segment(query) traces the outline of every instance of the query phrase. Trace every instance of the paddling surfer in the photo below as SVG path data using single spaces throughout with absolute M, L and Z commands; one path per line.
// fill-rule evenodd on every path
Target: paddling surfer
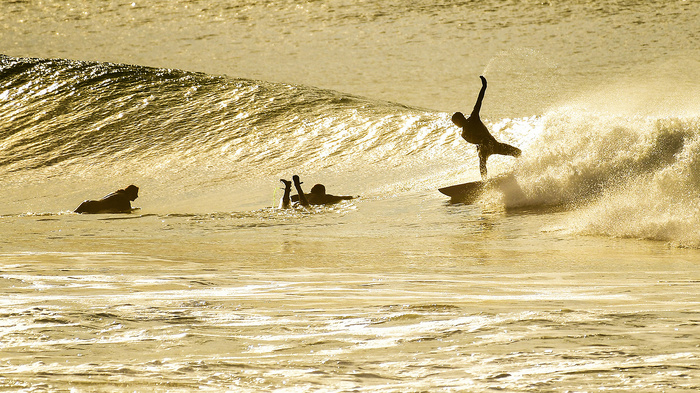
M 504 143 L 498 142 L 490 133 L 487 128 L 480 119 L 479 114 L 487 86 L 487 82 L 484 76 L 480 76 L 482 83 L 482 87 L 479 94 L 471 115 L 467 118 L 460 112 L 456 112 L 452 117 L 453 123 L 462 129 L 461 135 L 467 142 L 476 144 L 480 163 L 480 171 L 482 180 L 486 180 L 487 171 L 486 164 L 490 155 L 495 154 L 508 155 L 518 157 L 521 153 L 520 149 Z
M 134 185 L 131 185 L 124 189 L 121 189 L 107 195 L 99 200 L 86 200 L 77 207 L 74 212 L 79 213 L 127 213 L 133 211 L 130 202 L 137 199 L 139 188 Z
M 279 179 L 285 186 L 285 192 L 280 204 L 280 208 L 285 209 L 291 207 L 291 202 L 297 202 L 299 205 L 307 207 L 311 205 L 326 205 L 335 204 L 344 200 L 350 200 L 356 198 L 352 196 L 339 196 L 328 194 L 326 192 L 325 186 L 321 184 L 314 185 L 309 194 L 305 193 L 301 187 L 302 183 L 298 175 L 293 175 L 293 182 L 298 195 L 290 196 L 292 182 L 284 179 Z

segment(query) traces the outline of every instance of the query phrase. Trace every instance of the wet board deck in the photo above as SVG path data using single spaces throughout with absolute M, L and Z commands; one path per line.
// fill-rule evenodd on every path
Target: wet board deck
M 459 203 L 472 204 L 481 194 L 485 188 L 485 182 L 481 181 L 475 181 L 473 182 L 464 183 L 441 188 L 438 189 L 441 193 L 450 197 L 452 203 Z

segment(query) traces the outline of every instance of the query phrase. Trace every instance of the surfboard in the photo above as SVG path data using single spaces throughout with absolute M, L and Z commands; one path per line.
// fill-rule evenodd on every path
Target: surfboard
M 484 190 L 485 186 L 485 182 L 481 181 L 475 181 L 441 188 L 437 190 L 445 195 L 449 196 L 451 198 L 450 203 L 459 203 L 472 204 L 481 194 Z
M 486 190 L 496 190 L 503 194 L 504 202 L 510 206 L 522 204 L 527 198 L 513 174 L 504 174 L 489 179 L 486 181 L 476 181 L 440 188 L 438 189 L 441 193 L 450 197 L 450 202 L 454 203 L 473 204 Z

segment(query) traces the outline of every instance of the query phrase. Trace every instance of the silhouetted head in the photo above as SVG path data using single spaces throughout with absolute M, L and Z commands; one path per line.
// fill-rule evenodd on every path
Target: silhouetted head
M 325 195 L 326 194 L 326 190 L 324 185 L 320 184 L 317 184 L 312 187 L 311 192 L 313 194 Z
M 459 127 L 464 127 L 466 122 L 466 119 L 464 115 L 460 112 L 456 112 L 452 117 L 452 119 L 453 123 Z
M 129 185 L 124 191 L 127 196 L 129 200 L 133 201 L 133 200 L 137 199 L 138 195 L 138 191 L 139 189 L 137 186 L 133 185 Z

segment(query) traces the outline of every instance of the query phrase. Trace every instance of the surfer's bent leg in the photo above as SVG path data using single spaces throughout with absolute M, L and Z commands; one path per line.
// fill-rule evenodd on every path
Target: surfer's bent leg
M 285 187 L 285 191 L 282 199 L 280 204 L 280 208 L 283 209 L 287 209 L 291 207 L 290 195 L 291 189 L 291 182 L 287 180 L 283 179 L 280 179 L 281 182 L 284 183 Z
M 80 204 L 74 211 L 76 213 L 96 213 L 100 210 L 100 205 L 98 201 L 92 200 L 86 200 Z
M 511 156 L 516 157 L 520 156 L 522 152 L 519 148 L 503 143 L 498 143 L 493 151 L 493 154 L 507 155 Z
M 482 180 L 486 180 L 487 172 L 487 160 L 491 153 L 489 148 L 485 145 L 477 145 L 477 149 L 479 160 L 480 168 L 480 172 Z
M 297 192 L 299 196 L 299 203 L 303 206 L 309 206 L 308 200 L 307 200 L 305 195 L 301 187 L 301 183 L 298 175 L 294 175 L 293 178 L 294 184 Z

